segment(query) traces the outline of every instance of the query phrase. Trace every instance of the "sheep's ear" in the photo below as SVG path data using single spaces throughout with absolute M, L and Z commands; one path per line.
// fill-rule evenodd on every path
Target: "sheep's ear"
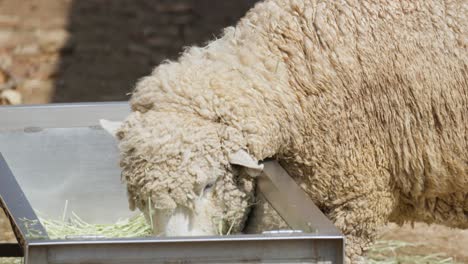
M 105 130 L 114 137 L 117 138 L 116 134 L 117 130 L 121 127 L 122 123 L 123 122 L 112 121 L 101 119 L 99 121 L 102 128 Z
M 230 155 L 229 156 L 229 160 L 231 164 L 237 165 L 245 167 L 246 171 L 250 176 L 255 177 L 261 174 L 261 173 L 263 169 L 263 164 L 259 164 L 255 159 L 244 150 L 243 151 L 242 149 Z

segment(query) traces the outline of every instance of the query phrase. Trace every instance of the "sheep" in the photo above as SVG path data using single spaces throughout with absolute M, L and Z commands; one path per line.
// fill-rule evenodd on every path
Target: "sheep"
M 10 89 L 5 89 L 7 90 L 0 90 L 0 105 L 17 105 L 21 104 L 22 100 L 22 96 L 21 95 L 18 91 Z
M 18 90 L 14 89 L 17 83 L 12 77 L 3 70 L 0 67 L 0 105 L 17 105 L 22 103 L 22 97 Z
M 139 80 L 130 99 L 132 112 L 124 121 L 105 128 L 118 138 L 121 159 L 122 177 L 126 181 L 130 206 L 151 215 L 156 233 L 167 235 L 210 235 L 228 231 L 239 232 L 244 229 L 251 207 L 255 202 L 255 178 L 261 170 L 261 161 L 267 158 L 276 158 L 309 196 L 346 236 L 346 262 L 357 263 L 376 237 L 380 228 L 390 221 L 400 224 L 419 221 L 466 229 L 468 225 L 468 136 L 467 25 L 468 4 L 463 0 L 449 1 L 355 1 L 267 0 L 255 5 L 235 27 L 227 27 L 222 36 L 203 47 L 190 47 L 175 61 L 168 61 L 156 67 L 150 75 Z
M 4 243 L 7 242 L 11 243 L 15 241 L 16 241 L 16 239 L 11 226 L 9 220 L 6 215 L 2 208 L 0 208 L 0 243 Z

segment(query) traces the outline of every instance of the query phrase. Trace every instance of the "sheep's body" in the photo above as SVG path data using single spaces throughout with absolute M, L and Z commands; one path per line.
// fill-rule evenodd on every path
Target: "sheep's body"
M 316 203 L 348 237 L 347 254 L 351 258 L 360 255 L 375 237 L 377 229 L 389 220 L 401 223 L 408 221 L 421 221 L 468 229 L 468 127 L 467 28 L 468 4 L 464 1 L 313 1 L 271 0 L 258 4 L 233 28 L 226 29 L 224 36 L 203 48 L 189 48 L 178 61 L 160 65 L 152 74 L 139 82 L 131 100 L 132 108 L 136 113 L 130 116 L 120 131 L 123 170 L 129 185 L 130 201 L 143 209 L 151 188 L 173 186 L 180 194 L 166 193 L 163 199 L 152 194 L 155 203 L 165 199 L 173 206 L 186 203 L 192 198 L 184 196 L 196 184 L 173 172 L 196 166 L 206 172 L 213 168 L 218 171 L 228 164 L 227 154 L 243 147 L 259 160 L 275 156 Z M 145 168 L 152 168 L 159 163 L 140 157 L 158 155 L 171 159 L 160 171 L 169 171 L 170 184 L 162 185 L 143 172 Z M 206 131 L 205 147 L 196 148 L 191 155 L 182 155 L 193 143 L 183 140 L 196 133 L 195 140 L 204 141 L 204 136 L 193 131 Z M 150 137 L 177 134 L 166 142 L 151 142 Z M 173 183 L 179 177 L 185 188 Z M 181 123 L 192 124 L 189 129 L 182 128 Z M 153 145 L 166 147 L 162 151 Z M 210 156 L 205 160 L 199 156 Z
M 13 232 L 9 221 L 3 210 L 3 209 L 0 208 L 0 243 L 5 242 L 10 242 L 10 243 L 15 241 L 15 237 Z

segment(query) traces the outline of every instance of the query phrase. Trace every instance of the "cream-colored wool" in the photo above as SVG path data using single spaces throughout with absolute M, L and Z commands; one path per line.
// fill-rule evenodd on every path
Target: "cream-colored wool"
M 139 81 L 131 99 L 133 113 L 118 132 L 121 150 L 123 174 L 128 184 L 130 203 L 145 211 L 149 197 L 156 208 L 170 211 L 178 206 L 193 208 L 193 202 L 208 182 L 216 182 L 212 195 L 218 202 L 213 205 L 217 214 L 236 230 L 241 230 L 253 193 L 252 178 L 245 177 L 239 182 L 234 167 L 229 165 L 228 154 L 244 148 L 257 160 L 273 157 L 278 159 L 288 172 L 302 185 L 313 200 L 347 236 L 347 257 L 355 262 L 375 238 L 379 228 L 390 220 L 399 223 L 421 221 L 468 229 L 468 51 L 468 3 L 462 0 L 448 1 L 348 1 L 268 0 L 258 4 L 234 27 L 226 28 L 224 35 L 203 48 L 191 47 L 175 62 L 168 62 L 157 67 L 151 75 Z
M 216 182 L 213 188 L 217 198 L 213 198 L 217 203 L 213 217 L 218 221 L 222 221 L 224 231 L 232 225 L 234 232 L 240 232 L 248 212 L 249 206 L 253 201 L 253 180 L 246 175 L 240 178 L 235 168 L 230 168 L 225 154 L 228 149 L 232 149 L 240 144 L 241 139 L 235 129 L 187 114 L 149 111 L 144 114 L 137 112 L 133 113 L 119 132 L 118 137 L 125 139 L 120 142 L 120 148 L 123 154 L 121 165 L 124 169 L 122 175 L 127 183 L 130 205 L 132 209 L 136 207 L 148 214 L 148 198 L 155 209 L 164 211 L 171 215 L 178 205 L 182 205 L 187 209 L 191 209 L 199 213 L 203 213 L 196 210 L 197 202 L 196 198 L 202 195 L 207 184 Z M 162 216 L 154 221 L 156 225 L 165 224 Z M 209 228 L 201 223 L 191 223 L 200 229 Z
M 14 233 L 13 233 L 11 225 L 5 213 L 1 207 L 0 209 L 0 243 L 6 243 L 4 242 L 13 243 L 17 240 L 16 239 Z

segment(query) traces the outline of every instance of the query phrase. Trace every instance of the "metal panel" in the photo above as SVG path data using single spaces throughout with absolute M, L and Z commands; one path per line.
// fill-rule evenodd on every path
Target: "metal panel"
M 6 214 L 9 218 L 18 241 L 23 249 L 26 249 L 27 240 L 38 239 L 48 239 L 47 233 L 38 220 L 25 195 L 18 184 L 0 152 L 0 183 L 0 206 L 4 209 Z M 1 253 L 2 252 L 6 254 L 2 256 L 11 256 L 7 250 L 9 246 L 10 250 L 12 245 L 3 247 L 2 247 Z M 14 252 L 10 253 L 13 255 Z
M 0 106 L 0 131 L 5 130 L 23 129 L 27 128 L 33 130 L 37 127 L 43 128 L 52 127 L 80 127 L 94 125 L 99 125 L 98 120 L 102 118 L 112 120 L 121 120 L 127 116 L 130 112 L 130 107 L 128 102 L 102 102 L 98 103 L 85 103 L 36 105 L 20 106 Z
M 49 105 L 0 107 L 0 150 L 24 192 L 36 210 L 53 218 L 61 218 L 64 208 L 65 202 L 68 201 L 68 212 L 75 212 L 86 221 L 92 223 L 105 223 L 114 222 L 120 218 L 135 215 L 128 208 L 125 185 L 120 180 L 120 169 L 118 165 L 118 149 L 115 139 L 99 126 L 99 119 L 122 120 L 129 114 L 130 110 L 127 102 L 105 103 L 53 104 Z
M 65 202 L 68 201 L 68 212 L 74 211 L 86 221 L 92 223 L 103 223 L 114 222 L 123 217 L 129 217 L 135 214 L 128 209 L 125 185 L 121 183 L 120 175 L 121 171 L 118 165 L 118 150 L 115 139 L 103 130 L 86 127 L 77 127 L 75 128 L 45 128 L 35 132 L 7 131 L 0 133 L 0 149 L 21 187 L 32 204 L 33 208 L 53 218 L 58 218 L 62 216 L 64 210 Z
M 28 263 L 35 264 L 54 264 L 97 263 L 101 264 L 124 263 L 224 263 L 343 263 L 338 252 L 342 251 L 342 242 L 339 237 L 333 237 L 318 239 L 306 235 L 286 238 L 276 237 L 249 237 L 204 238 L 196 239 L 190 238 L 155 241 L 110 241 L 63 243 L 44 243 L 40 244 L 34 243 L 29 246 Z
M 264 170 L 258 181 L 259 188 L 266 199 L 285 221 L 288 225 L 294 229 L 301 230 L 308 233 L 314 233 L 324 235 L 339 235 L 340 231 L 324 215 L 308 196 L 288 174 L 277 161 L 268 161 L 264 163 Z

